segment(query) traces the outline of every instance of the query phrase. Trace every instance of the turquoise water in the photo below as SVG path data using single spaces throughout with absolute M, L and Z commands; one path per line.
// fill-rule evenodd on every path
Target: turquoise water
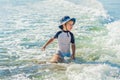
M 111 0 L 98 0 L 101 1 L 104 6 L 104 8 L 108 11 L 106 12 L 116 20 L 119 20 L 120 19 L 120 15 L 118 14 L 120 14 L 119 10 L 120 10 L 120 7 L 119 9 L 120 6 L 119 7 L 120 2 L 119 0 L 113 0 L 115 1 Z
M 58 3 L 58 0 L 4 0 L 0 0 L 0 57 L 0 80 L 120 80 L 120 31 L 119 27 L 120 23 L 119 18 L 120 20 L 119 9 L 119 0 L 111 1 L 113 0 L 108 1 L 100 0 L 99 1 L 95 0 L 60 0 Z M 77 21 L 72 31 L 75 35 L 76 43 L 76 60 L 73 62 L 68 64 L 66 63 L 52 64 L 48 63 L 44 63 L 44 61 L 48 61 L 52 56 L 55 53 L 57 45 L 56 46 L 56 41 L 47 47 L 46 51 L 41 51 L 40 49 L 45 42 L 50 38 L 58 31 L 59 19 L 65 15 L 68 15 L 77 19 Z M 45 64 L 38 64 L 38 62 L 42 62 Z

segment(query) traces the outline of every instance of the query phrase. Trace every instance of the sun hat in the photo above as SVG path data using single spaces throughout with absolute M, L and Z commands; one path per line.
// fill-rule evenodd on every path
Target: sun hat
M 67 23 L 69 21 L 73 21 L 73 26 L 75 24 L 76 20 L 75 18 L 71 18 L 68 16 L 64 16 L 60 21 L 60 23 L 59 28 L 62 29 L 63 28 L 63 24 Z

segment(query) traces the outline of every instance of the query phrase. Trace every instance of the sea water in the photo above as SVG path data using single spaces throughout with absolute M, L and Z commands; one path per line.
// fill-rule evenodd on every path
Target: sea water
M 0 80 L 120 80 L 120 15 L 119 10 L 120 4 L 119 0 L 58 0 L 4 0 L 0 0 Z M 66 15 L 73 17 L 75 17 L 77 21 L 72 30 L 75 36 L 76 44 L 76 60 L 70 63 L 66 63 L 50 64 L 48 61 L 56 51 L 57 41 L 56 41 L 48 46 L 45 51 L 41 51 L 42 45 L 50 38 L 54 36 L 57 31 L 59 31 L 58 24 L 59 26 L 59 19 Z

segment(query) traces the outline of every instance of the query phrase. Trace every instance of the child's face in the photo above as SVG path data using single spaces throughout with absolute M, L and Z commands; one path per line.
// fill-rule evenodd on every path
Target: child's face
M 69 32 L 72 28 L 73 26 L 73 21 L 68 21 L 65 25 L 65 26 Z

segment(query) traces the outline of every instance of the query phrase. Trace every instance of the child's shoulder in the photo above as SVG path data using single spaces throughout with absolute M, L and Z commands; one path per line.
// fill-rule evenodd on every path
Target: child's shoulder
M 54 38 L 58 38 L 58 36 L 63 32 L 61 31 L 57 31 L 54 37 Z

